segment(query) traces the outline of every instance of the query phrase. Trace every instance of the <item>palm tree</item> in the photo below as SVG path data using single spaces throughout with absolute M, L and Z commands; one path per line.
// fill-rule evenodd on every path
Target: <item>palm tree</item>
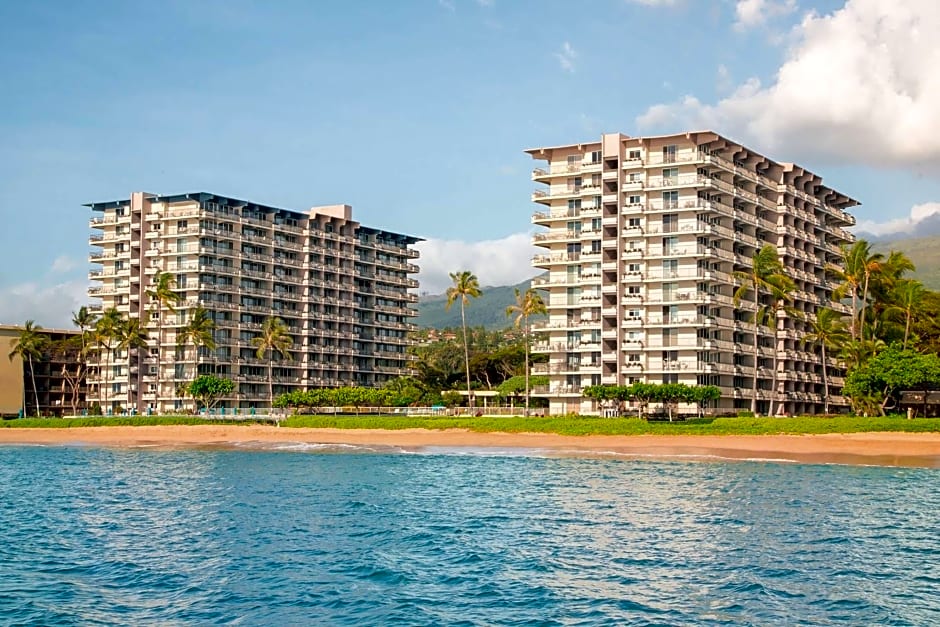
M 827 349 L 838 351 L 844 346 L 849 336 L 842 318 L 841 314 L 832 309 L 825 308 L 818 311 L 814 320 L 810 321 L 810 332 L 804 336 L 802 341 L 820 346 L 821 350 L 823 383 L 824 387 L 824 413 L 829 414 L 829 387 L 827 365 Z
M 49 343 L 49 336 L 39 332 L 43 329 L 32 320 L 27 320 L 19 334 L 10 344 L 11 348 L 8 358 L 12 361 L 15 357 L 19 357 L 28 363 L 30 375 L 35 400 L 36 416 L 40 415 L 40 408 L 34 370 L 33 360 L 41 360 L 43 351 Z M 26 415 L 25 391 L 24 390 L 23 415 Z
M 145 292 L 151 301 L 152 311 L 157 313 L 157 327 L 156 378 L 155 382 L 156 392 L 156 402 L 159 409 L 162 359 L 162 349 L 164 324 L 163 313 L 164 308 L 170 313 L 175 313 L 175 306 L 181 301 L 181 295 L 173 290 L 176 285 L 175 279 L 170 272 L 160 272 L 154 276 L 153 287 Z
M 273 365 L 275 353 L 279 353 L 282 358 L 288 361 L 292 359 L 289 349 L 293 346 L 293 340 L 288 331 L 288 327 L 282 319 L 278 317 L 271 316 L 266 318 L 262 326 L 261 335 L 251 338 L 251 344 L 257 348 L 256 354 L 259 359 L 264 359 L 266 353 L 270 350 L 270 362 L 268 372 L 269 402 L 273 408 Z
M 770 244 L 766 244 L 753 255 L 751 266 L 747 271 L 734 271 L 734 278 L 742 283 L 733 295 L 733 302 L 737 307 L 749 292 L 753 295 L 753 302 L 756 308 L 753 320 L 755 326 L 752 351 L 754 362 L 754 370 L 752 380 L 751 412 L 756 414 L 757 408 L 758 351 L 759 327 L 761 322 L 762 314 L 760 302 L 761 293 L 771 292 L 776 282 L 786 277 L 783 273 L 783 266 L 779 259 L 776 247 Z
M 104 311 L 101 317 L 97 319 L 93 332 L 95 343 L 105 352 L 104 385 L 99 384 L 99 396 L 104 407 L 107 403 L 107 392 L 108 376 L 113 349 L 120 335 L 120 330 L 123 323 L 123 317 L 120 311 L 113 307 Z M 99 354 L 99 381 L 102 374 L 102 369 L 100 365 L 100 352 Z
M 97 319 L 97 315 L 86 306 L 81 306 L 77 312 L 73 312 L 72 317 L 72 323 L 79 328 L 81 335 L 81 343 L 83 355 L 85 353 L 87 342 L 86 331 L 93 328 Z
M 860 337 L 865 337 L 865 330 L 866 312 L 868 308 L 868 300 L 870 284 L 873 275 L 880 276 L 884 263 L 884 256 L 880 253 L 871 253 L 869 243 L 864 240 L 856 241 L 856 246 L 860 245 L 857 260 L 861 265 L 863 279 L 859 331 Z
M 148 338 L 141 325 L 139 318 L 128 318 L 123 320 L 120 326 L 119 325 L 117 338 L 118 342 L 117 346 L 118 350 L 126 350 L 129 354 L 131 350 L 146 347 Z M 131 397 L 130 374 L 128 380 L 127 403 L 127 409 L 130 410 Z
M 478 298 L 481 294 L 477 277 L 468 270 L 448 274 L 453 282 L 453 286 L 447 289 L 446 294 L 447 298 L 445 310 L 449 310 L 453 303 L 459 299 L 461 307 L 461 315 L 464 346 L 468 405 L 471 410 L 474 406 L 473 398 L 471 392 L 469 358 L 469 347 L 467 339 L 467 334 L 465 312 L 465 307 L 470 298 Z
M 523 293 L 516 287 L 515 292 L 516 303 L 506 308 L 506 316 L 515 316 L 514 324 L 518 328 L 522 322 L 524 330 L 525 354 L 525 416 L 529 415 L 530 395 L 529 379 L 530 373 L 530 367 L 529 316 L 547 313 L 547 308 L 541 296 L 537 290 L 530 288 Z
M 79 365 L 77 371 L 77 379 L 81 380 L 88 373 L 87 362 L 87 357 L 90 349 L 88 336 L 90 331 L 94 326 L 98 316 L 86 306 L 81 306 L 77 312 L 73 312 L 72 318 L 72 322 L 80 331 L 81 351 L 79 357 Z M 84 364 L 84 373 L 81 371 Z
M 859 240 L 851 246 L 844 244 L 840 245 L 840 250 L 843 261 L 842 265 L 827 264 L 826 268 L 827 272 L 842 282 L 833 292 L 833 300 L 841 300 L 847 297 L 851 297 L 852 305 L 852 315 L 849 329 L 852 340 L 856 340 L 860 337 L 859 320 L 859 301 L 864 280 L 864 259 L 868 256 L 869 244 L 863 240 Z
M 911 324 L 925 294 L 924 286 L 917 280 L 900 279 L 892 293 L 894 304 L 889 306 L 886 311 L 886 315 L 897 315 L 904 318 L 905 323 L 903 343 L 903 348 L 906 349 L 909 340 Z
M 187 343 L 191 343 L 198 352 L 199 347 L 204 347 L 210 350 L 216 350 L 216 344 L 213 334 L 215 327 L 214 321 L 207 310 L 202 307 L 198 306 L 189 310 L 188 323 L 178 332 L 177 343 L 178 347 L 184 348 Z
M 769 278 L 773 304 L 767 311 L 767 321 L 773 330 L 774 334 L 771 411 L 772 415 L 779 415 L 781 402 L 779 398 L 778 386 L 779 338 L 779 324 L 781 315 L 785 314 L 789 317 L 798 317 L 800 313 L 788 305 L 793 299 L 792 293 L 797 289 L 794 281 L 785 275 L 776 275 Z M 775 401 L 777 405 L 776 411 L 772 408 Z

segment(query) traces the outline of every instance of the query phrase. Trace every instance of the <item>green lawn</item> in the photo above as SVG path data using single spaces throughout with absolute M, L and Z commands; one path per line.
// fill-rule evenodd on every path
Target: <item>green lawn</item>
M 882 432 L 940 432 L 940 419 L 907 419 L 900 416 L 867 418 L 844 416 L 827 418 L 817 417 L 770 418 L 720 418 L 671 423 L 642 421 L 635 418 L 603 418 L 568 416 L 523 418 L 519 417 L 459 417 L 367 415 L 361 416 L 293 416 L 281 422 L 283 427 L 339 428 L 352 429 L 393 429 L 422 428 L 435 430 L 459 428 L 480 432 L 535 432 L 571 435 L 741 435 Z M 138 425 L 247 424 L 257 421 L 210 420 L 186 416 L 146 416 L 142 417 L 95 417 L 68 419 L 24 419 L 1 421 L 0 426 L 5 428 L 24 427 L 72 427 Z

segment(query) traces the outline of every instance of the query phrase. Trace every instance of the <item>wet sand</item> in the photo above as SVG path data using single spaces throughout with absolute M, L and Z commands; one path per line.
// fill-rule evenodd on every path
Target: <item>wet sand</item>
M 895 433 L 889 432 L 846 434 L 745 436 L 568 436 L 539 433 L 478 433 L 465 430 L 362 430 L 281 428 L 259 425 L 166 425 L 162 426 L 0 429 L 0 444 L 83 445 L 118 447 L 140 446 L 205 448 L 266 447 L 303 443 L 345 445 L 417 451 L 442 448 L 463 448 L 488 450 L 519 449 L 546 455 L 587 457 L 620 456 L 631 458 L 766 460 L 788 462 L 935 467 L 940 467 L 940 433 Z

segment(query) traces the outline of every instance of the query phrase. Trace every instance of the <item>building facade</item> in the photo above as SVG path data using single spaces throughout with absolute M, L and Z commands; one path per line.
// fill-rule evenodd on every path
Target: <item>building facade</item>
M 712 411 L 725 412 L 750 408 L 752 377 L 758 377 L 758 413 L 822 412 L 823 378 L 819 349 L 800 340 L 818 308 L 831 307 L 847 313 L 849 309 L 831 299 L 835 285 L 824 268 L 840 263 L 839 246 L 854 239 L 844 228 L 856 222 L 846 211 L 857 202 L 824 185 L 820 176 L 794 164 L 776 162 L 722 136 L 706 131 L 656 137 L 605 134 L 596 142 L 527 150 L 534 159 L 546 162 L 531 175 L 541 186 L 531 198 L 542 207 L 531 217 L 534 224 L 547 228 L 532 238 L 544 251 L 532 263 L 546 272 L 532 284 L 546 291 L 550 319 L 537 330 L 540 338 L 533 350 L 549 354 L 549 363 L 539 372 L 548 374 L 550 385 L 539 393 L 548 395 L 552 413 L 597 412 L 597 404 L 581 395 L 584 387 L 597 384 L 628 385 L 635 381 L 718 385 L 723 395 Z M 787 273 L 796 283 L 791 314 L 781 314 L 777 330 L 753 323 L 756 307 L 753 302 L 734 303 L 733 295 L 738 285 L 733 272 L 749 270 L 754 253 L 766 244 L 774 244 Z M 837 393 L 843 380 L 830 362 L 830 386 Z M 775 355 L 778 380 L 776 394 L 771 390 Z M 752 348 L 755 333 L 759 346 L 756 356 Z
M 36 396 L 38 395 L 38 413 L 43 416 L 62 416 L 76 414 L 85 408 L 85 368 L 80 362 L 80 346 L 79 331 L 42 328 L 39 332 L 47 337 L 49 341 L 40 359 L 33 361 L 36 389 L 34 394 L 33 381 L 28 364 L 18 356 L 8 359 L 0 359 L 0 416 L 17 416 L 25 409 L 24 416 L 37 416 Z M 4 355 L 8 354 L 23 328 L 15 325 L 0 325 L 0 345 L 6 348 Z
M 90 296 L 100 299 L 99 310 L 115 307 L 126 316 L 139 318 L 149 339 L 146 348 L 108 351 L 99 358 L 100 371 L 90 382 L 90 395 L 105 408 L 167 411 L 185 406 L 177 391 L 198 374 L 211 373 L 236 381 L 238 393 L 221 404 L 225 407 L 268 407 L 268 377 L 276 394 L 296 389 L 343 386 L 376 386 L 408 372 L 408 338 L 418 282 L 408 276 L 417 272 L 415 244 L 419 238 L 367 227 L 353 220 L 348 205 L 325 206 L 299 212 L 206 193 L 165 196 L 137 192 L 128 199 L 87 205 L 98 215 L 91 220 L 93 246 Z M 251 340 L 259 334 L 265 319 L 274 316 L 285 321 L 293 341 L 289 359 L 258 359 Z M 181 344 L 177 341 L 194 307 L 205 308 L 215 324 L 215 351 Z M 158 320 L 156 303 L 147 295 L 158 273 L 171 273 L 181 302 Z

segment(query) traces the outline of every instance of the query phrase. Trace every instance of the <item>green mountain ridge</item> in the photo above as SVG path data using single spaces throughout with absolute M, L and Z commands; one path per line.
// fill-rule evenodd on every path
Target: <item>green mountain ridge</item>
M 899 250 L 905 253 L 915 265 L 916 269 L 912 277 L 922 282 L 930 290 L 940 290 L 940 235 L 926 237 L 897 239 L 873 242 L 873 248 L 877 251 L 886 254 L 893 250 Z M 504 329 L 512 324 L 512 320 L 505 315 L 506 308 L 515 302 L 514 290 L 517 288 L 523 291 L 529 287 L 531 278 L 515 285 L 505 286 L 489 286 L 481 288 L 482 296 L 471 300 L 466 309 L 467 324 L 472 327 L 482 326 L 488 330 Z M 455 303 L 449 311 L 445 311 L 446 298 L 445 294 L 420 296 L 417 308 L 420 314 L 413 320 L 420 328 L 455 328 L 461 325 L 459 304 Z
M 481 296 L 475 299 L 471 299 L 465 309 L 467 324 L 471 327 L 483 327 L 489 330 L 497 330 L 507 328 L 513 324 L 513 319 L 506 316 L 506 308 L 515 303 L 515 288 L 524 291 L 530 287 L 531 278 L 515 285 L 505 286 L 481 286 Z M 461 326 L 460 302 L 455 302 L 449 311 L 445 310 L 446 294 L 420 296 L 417 307 L 419 315 L 412 321 L 422 328 L 453 328 Z
M 886 255 L 892 250 L 898 250 L 906 254 L 915 265 L 916 270 L 911 276 L 923 283 L 926 288 L 933 290 L 940 290 L 940 235 L 909 238 L 873 242 L 873 249 Z

